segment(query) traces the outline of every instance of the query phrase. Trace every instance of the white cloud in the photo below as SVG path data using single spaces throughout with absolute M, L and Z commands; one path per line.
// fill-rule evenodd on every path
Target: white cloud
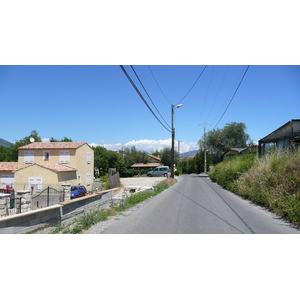
M 133 140 L 128 142 L 122 145 L 121 143 L 114 144 L 110 143 L 100 143 L 102 144 L 91 143 L 90 146 L 101 146 L 107 149 L 108 150 L 114 150 L 112 151 L 120 150 L 123 148 L 130 148 L 133 146 L 135 146 L 137 150 L 146 151 L 144 152 L 150 153 L 156 150 L 161 150 L 165 147 L 167 147 L 171 148 L 171 138 L 164 140 L 146 140 L 148 139 L 138 140 L 139 141 Z M 193 150 L 197 150 L 198 146 L 196 142 L 188 143 L 181 141 L 180 144 L 180 153 L 189 152 L 187 151 Z M 175 150 L 178 151 L 178 143 L 179 142 L 175 141 Z

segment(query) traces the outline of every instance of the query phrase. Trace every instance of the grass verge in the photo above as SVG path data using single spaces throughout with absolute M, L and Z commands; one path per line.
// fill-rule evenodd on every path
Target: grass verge
M 113 216 L 145 200 L 157 195 L 177 182 L 175 180 L 170 178 L 161 182 L 152 188 L 154 189 L 135 194 L 125 199 L 120 205 L 110 208 L 110 209 L 94 211 L 86 214 L 82 217 L 74 219 L 73 223 L 65 227 L 61 225 L 57 226 L 52 232 L 54 234 L 60 233 L 65 234 L 77 234 L 82 233 L 83 230 L 87 230 L 93 225 L 99 222 L 107 220 L 109 216 Z
M 219 164 L 210 174 L 211 179 L 227 189 L 266 208 L 290 222 L 296 225 L 300 225 L 300 151 L 293 152 L 275 151 L 276 152 L 252 160 L 244 156 L 240 156 L 228 161 Z

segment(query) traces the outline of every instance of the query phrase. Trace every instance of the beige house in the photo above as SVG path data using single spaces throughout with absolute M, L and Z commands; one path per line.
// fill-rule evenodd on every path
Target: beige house
M 14 186 L 15 190 L 29 189 L 34 187 L 38 190 L 42 190 L 43 186 L 50 185 L 52 186 L 67 183 L 73 185 L 81 184 L 86 186 L 88 190 L 92 189 L 94 166 L 94 150 L 85 142 L 49 142 L 45 143 L 41 142 L 35 142 L 28 145 L 18 148 L 18 169 L 14 171 Z
M 16 162 L 0 162 L 0 189 L 5 189 L 7 185 L 8 186 L 14 186 L 14 176 L 13 172 L 17 170 L 18 166 L 18 163 Z

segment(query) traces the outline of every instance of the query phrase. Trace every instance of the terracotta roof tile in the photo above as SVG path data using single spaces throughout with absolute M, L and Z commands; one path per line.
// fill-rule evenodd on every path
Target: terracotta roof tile
M 35 142 L 18 148 L 18 150 L 29 149 L 76 149 L 85 144 L 87 143 L 85 142 Z
M 71 172 L 78 171 L 75 168 L 67 166 L 62 164 L 52 163 L 36 163 L 36 165 L 38 165 L 48 169 L 52 170 L 56 172 Z
M 148 164 L 141 163 L 137 163 L 139 164 L 134 164 L 131 166 L 132 168 L 143 167 L 155 167 L 162 166 L 162 164 L 158 163 L 146 163 Z
M 18 162 L 0 162 L 0 171 L 16 171 L 18 168 Z
M 36 165 L 56 172 L 73 172 L 78 170 L 76 169 L 62 164 L 56 163 L 33 163 L 17 170 L 18 171 L 27 168 L 29 168 Z

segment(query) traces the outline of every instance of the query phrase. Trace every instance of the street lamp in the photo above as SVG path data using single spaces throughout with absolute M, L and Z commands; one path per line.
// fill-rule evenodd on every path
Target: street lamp
M 184 105 L 180 104 L 175 106 L 173 105 L 171 105 L 171 112 L 172 128 L 172 141 L 171 158 L 171 178 L 174 178 L 174 142 L 175 136 L 174 119 L 174 108 L 179 108 L 183 106 Z

